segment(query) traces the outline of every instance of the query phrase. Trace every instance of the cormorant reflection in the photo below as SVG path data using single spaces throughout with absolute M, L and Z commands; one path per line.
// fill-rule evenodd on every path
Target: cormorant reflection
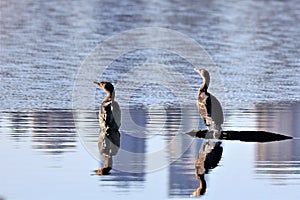
M 108 175 L 113 166 L 113 161 L 112 157 L 116 155 L 119 149 L 120 145 L 120 135 L 119 128 L 121 124 L 120 121 L 121 117 L 121 113 L 120 108 L 118 104 L 114 99 L 115 94 L 114 91 L 114 87 L 111 83 L 107 82 L 94 82 L 98 85 L 107 93 L 107 95 L 102 102 L 99 112 L 99 117 L 100 131 L 98 141 L 98 148 L 102 158 L 104 162 L 103 167 L 98 169 L 96 172 L 97 175 Z
M 221 158 L 223 150 L 223 147 L 220 145 L 223 144 L 219 141 L 209 139 L 204 141 L 199 151 L 199 153 L 194 163 L 195 167 L 195 171 L 196 179 L 199 180 L 199 187 L 190 195 L 194 196 L 198 196 L 203 195 L 206 191 L 207 186 L 205 178 L 205 174 L 206 174 L 210 171 L 208 170 L 215 168 L 218 164 Z

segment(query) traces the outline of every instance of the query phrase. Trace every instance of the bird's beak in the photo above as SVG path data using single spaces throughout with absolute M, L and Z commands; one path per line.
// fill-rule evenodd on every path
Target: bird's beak
M 194 71 L 201 75 L 201 73 L 202 69 L 198 69 L 194 68 Z
M 204 69 L 198 69 L 194 68 L 194 71 L 201 75 L 203 70 Z
M 95 81 L 93 83 L 98 85 L 99 87 L 99 82 Z

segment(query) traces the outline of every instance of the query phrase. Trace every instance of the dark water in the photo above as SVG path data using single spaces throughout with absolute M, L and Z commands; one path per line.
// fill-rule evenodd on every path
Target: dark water
M 114 60 L 97 78 L 112 81 L 116 86 L 116 97 L 122 107 L 121 150 L 131 153 L 124 157 L 121 151 L 114 158 L 114 169 L 110 176 L 90 176 L 101 165 L 96 146 L 98 133 L 97 110 L 104 94 L 93 85 L 76 85 L 75 81 L 81 78 L 76 73 L 84 67 L 84 60 L 100 42 L 129 29 L 144 27 L 162 27 L 177 31 L 197 41 L 208 53 L 215 65 L 207 68 L 212 74 L 210 91 L 222 102 L 225 115 L 224 130 L 263 130 L 293 136 L 291 140 L 266 143 L 231 141 L 222 141 L 223 153 L 219 164 L 206 175 L 207 190 L 202 199 L 298 199 L 300 180 L 300 92 L 300 64 L 299 55 L 300 5 L 298 1 L 148 1 L 62 1 L 1 0 L 0 5 L 0 111 L 0 152 L 1 157 L 0 178 L 0 199 L 99 199 L 146 199 L 189 198 L 191 193 L 200 185 L 196 178 L 194 163 L 203 141 L 184 135 L 186 131 L 204 126 L 201 121 L 194 101 L 201 79 L 193 71 L 193 66 L 177 54 L 163 49 L 136 49 L 125 53 Z M 93 91 L 93 99 L 73 97 L 77 87 Z M 74 101 L 96 106 L 88 110 L 73 109 Z M 191 87 L 177 86 L 182 83 Z M 87 130 L 83 135 L 79 130 Z M 168 80 L 168 85 L 161 84 Z M 175 76 L 181 77 L 180 82 Z

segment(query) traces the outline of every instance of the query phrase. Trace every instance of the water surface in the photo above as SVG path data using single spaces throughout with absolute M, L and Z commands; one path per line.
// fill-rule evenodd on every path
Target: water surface
M 206 175 L 207 190 L 202 199 L 299 199 L 298 190 L 300 183 L 300 146 L 299 139 L 300 95 L 300 63 L 299 56 L 300 4 L 293 1 L 187 1 L 128 1 L 116 2 L 100 0 L 60 2 L 62 1 L 2 0 L 0 4 L 0 111 L 0 152 L 1 157 L 0 178 L 0 198 L 9 199 L 94 199 L 98 198 L 115 199 L 150 199 L 187 198 L 200 184 L 196 179 L 194 163 L 203 141 L 184 135 L 185 131 L 204 127 L 198 114 L 194 99 L 201 80 L 193 71 L 193 66 L 180 56 L 162 49 L 139 49 L 125 53 L 110 64 L 97 78 L 111 81 L 121 90 L 117 90 L 116 97 L 123 109 L 121 132 L 121 149 L 140 155 L 125 158 L 118 154 L 115 158 L 115 167 L 110 176 L 96 177 L 92 171 L 103 165 L 95 157 L 97 149 L 93 153 L 93 146 L 97 140 L 98 131 L 87 132 L 82 138 L 77 135 L 78 124 L 92 130 L 98 130 L 97 106 L 90 110 L 74 111 L 72 105 L 72 98 L 76 74 L 84 60 L 101 41 L 128 29 L 150 26 L 169 28 L 184 34 L 198 42 L 208 53 L 216 65 L 208 68 L 212 76 L 212 86 L 210 90 L 221 102 L 225 113 L 224 130 L 265 130 L 294 137 L 290 140 L 266 143 L 231 141 L 222 141 L 223 153 L 219 164 Z M 172 72 L 180 75 L 191 86 L 186 90 L 178 90 L 159 84 L 146 84 L 145 79 L 162 80 L 164 74 L 155 74 L 155 67 L 163 65 Z M 92 84 L 81 87 L 94 89 L 94 99 L 81 99 L 99 105 L 104 94 Z M 153 158 L 159 152 L 159 162 Z M 169 82 L 176 84 L 176 79 Z

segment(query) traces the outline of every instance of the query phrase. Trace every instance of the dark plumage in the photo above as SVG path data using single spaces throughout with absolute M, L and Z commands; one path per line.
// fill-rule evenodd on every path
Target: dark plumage
M 120 122 L 121 116 L 120 108 L 118 104 L 114 99 L 115 97 L 114 86 L 109 82 L 99 82 L 101 83 L 97 83 L 107 94 L 108 95 L 104 98 L 100 107 L 99 114 L 99 122 L 101 130 L 101 132 L 107 132 L 107 130 L 115 131 L 119 131 L 118 130 L 121 124 Z
M 221 124 L 222 126 L 224 120 L 222 107 L 218 100 L 213 95 L 208 92 L 208 89 L 210 81 L 210 77 L 209 72 L 203 69 L 199 70 L 194 70 L 199 73 L 203 80 L 203 83 L 200 87 L 198 91 L 198 96 L 197 105 L 201 116 L 203 120 L 205 125 L 211 130 L 221 130 Z

